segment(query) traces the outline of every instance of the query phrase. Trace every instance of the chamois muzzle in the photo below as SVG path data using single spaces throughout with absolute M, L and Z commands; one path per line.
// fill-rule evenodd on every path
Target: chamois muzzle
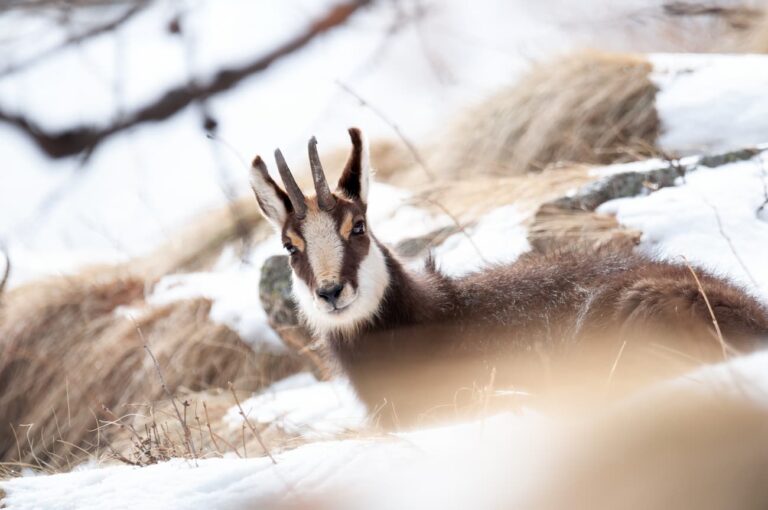
M 281 178 L 285 187 L 295 214 L 300 220 L 306 216 L 307 207 L 304 196 L 292 175 L 288 166 L 280 150 L 276 148 L 275 153 L 275 158 Z
M 313 136 L 308 143 L 308 149 L 311 171 L 316 192 L 319 207 L 323 210 L 328 211 L 335 207 L 336 201 L 332 194 L 327 182 L 320 160 L 317 149 L 317 139 Z
M 339 283 L 329 285 L 319 288 L 316 292 L 319 298 L 331 305 L 335 310 L 337 307 L 337 302 L 339 299 L 343 290 L 344 286 L 343 284 L 337 284 Z

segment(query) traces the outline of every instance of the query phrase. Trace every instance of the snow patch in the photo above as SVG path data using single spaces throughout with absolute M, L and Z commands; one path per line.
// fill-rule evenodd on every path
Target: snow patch
M 360 429 L 366 421 L 367 413 L 365 406 L 358 400 L 350 384 L 346 379 L 338 378 L 330 381 L 318 382 L 310 373 L 301 373 L 277 382 L 259 394 L 241 403 L 244 412 L 250 421 L 259 423 L 274 424 L 287 432 L 314 439 L 333 436 L 346 431 Z M 225 420 L 234 426 L 240 427 L 242 420 L 239 407 L 235 406 L 228 411 Z
M 724 274 L 768 301 L 768 267 L 765 263 L 765 254 L 768 250 L 768 222 L 758 216 L 758 209 L 765 200 L 768 175 L 765 162 L 758 158 L 752 160 L 733 163 L 716 168 L 702 168 L 689 174 L 674 187 L 665 188 L 645 196 L 619 199 L 607 202 L 598 208 L 598 212 L 613 214 L 621 224 L 642 232 L 640 248 L 648 254 L 680 262 L 682 257 L 717 274 Z
M 473 227 L 466 227 L 464 232 L 455 233 L 433 251 L 439 267 L 445 273 L 454 276 L 458 276 L 470 273 L 491 264 L 507 263 L 512 262 L 531 248 L 527 238 L 527 230 L 523 224 L 525 216 L 517 210 L 515 206 L 511 205 L 498 208 L 485 215 Z
M 768 142 L 768 97 L 765 93 L 768 88 L 768 55 L 701 55 L 655 54 L 650 56 L 653 67 L 651 78 L 659 88 L 656 98 L 656 106 L 662 126 L 662 132 L 658 142 L 661 148 L 677 154 L 689 154 L 697 152 L 716 152 Z
M 266 258 L 277 253 L 282 253 L 282 246 L 278 239 L 273 236 L 258 245 L 246 262 L 238 259 L 232 249 L 225 250 L 211 272 L 204 272 L 167 275 L 160 280 L 147 300 L 150 305 L 158 306 L 185 299 L 206 298 L 213 301 L 209 316 L 212 321 L 223 324 L 238 333 L 241 339 L 248 343 L 256 350 L 266 349 L 275 352 L 285 352 L 286 348 L 279 336 L 269 325 L 267 317 L 259 298 L 259 286 L 261 266 Z

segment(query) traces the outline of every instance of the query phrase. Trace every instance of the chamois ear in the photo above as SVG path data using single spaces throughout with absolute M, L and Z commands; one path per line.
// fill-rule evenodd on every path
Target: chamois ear
M 281 230 L 286 220 L 288 215 L 292 210 L 291 204 L 288 196 L 275 182 L 269 174 L 266 165 L 260 156 L 256 156 L 253 161 L 250 173 L 250 178 L 251 186 L 255 194 L 257 202 L 264 216 L 277 230 Z
M 338 183 L 338 190 L 351 199 L 359 199 L 363 204 L 367 204 L 370 176 L 371 171 L 370 164 L 369 146 L 367 139 L 360 129 L 354 127 L 349 129 L 349 133 L 352 143 L 353 148 L 340 179 Z

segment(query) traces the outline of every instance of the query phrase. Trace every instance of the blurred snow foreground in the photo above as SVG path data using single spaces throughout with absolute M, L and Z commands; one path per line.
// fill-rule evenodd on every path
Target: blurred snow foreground
M 629 481 L 645 490 L 647 468 L 662 473 L 683 489 L 648 484 L 659 491 L 662 504 L 679 493 L 695 490 L 684 486 L 691 472 L 700 475 L 684 456 L 678 459 L 690 472 L 679 473 L 675 460 L 664 461 L 665 456 L 646 459 L 631 447 L 647 449 L 649 438 L 674 452 L 678 445 L 664 445 L 665 435 L 679 432 L 663 420 L 678 420 L 690 443 L 679 451 L 686 456 L 701 455 L 719 475 L 713 487 L 695 487 L 702 495 L 730 488 L 730 478 L 736 476 L 748 481 L 736 485 L 738 491 L 754 489 L 749 480 L 766 481 L 760 474 L 728 471 L 745 467 L 707 443 L 697 441 L 697 427 L 710 428 L 726 450 L 742 443 L 764 460 L 767 442 L 751 435 L 752 430 L 727 428 L 742 425 L 737 418 L 724 429 L 716 414 L 730 411 L 721 401 L 707 407 L 707 400 L 714 392 L 722 398 L 737 395 L 760 407 L 759 418 L 768 417 L 768 354 L 760 353 L 697 371 L 682 379 L 661 384 L 620 404 L 594 422 L 586 420 L 567 425 L 532 412 L 499 414 L 474 422 L 372 438 L 318 441 L 276 455 L 274 464 L 268 457 L 242 459 L 230 457 L 192 461 L 179 459 L 141 468 L 126 466 L 96 467 L 87 465 L 66 474 L 22 477 L 0 484 L 8 495 L 4 501 L 8 509 L 64 508 L 146 508 L 151 509 L 224 508 L 310 508 L 436 508 L 510 508 L 542 501 L 559 501 L 551 495 L 561 489 L 570 498 L 568 508 L 615 508 L 598 502 L 606 498 L 588 492 L 605 489 L 598 479 L 572 493 L 556 474 L 568 473 L 575 458 L 575 469 L 591 469 L 579 447 L 590 448 L 587 458 L 604 455 L 611 438 L 595 434 L 615 435 L 631 445 L 628 453 L 636 456 L 619 459 Z M 664 424 L 658 432 L 621 421 L 622 412 L 639 423 L 648 423 L 651 413 Z M 642 503 L 654 502 L 656 495 L 636 494 L 637 500 L 630 499 L 623 508 L 643 508 Z M 705 404 L 691 415 L 676 411 L 699 399 Z M 733 508 L 759 508 L 765 497 L 755 492 L 749 505 Z M 317 400 L 323 400 L 314 388 L 305 397 Z M 727 508 L 718 502 L 696 508 Z M 283 390 L 286 399 L 295 390 Z M 557 508 L 544 505 L 524 508 Z M 710 424 L 697 420 L 712 418 Z M 625 496 L 633 491 L 625 486 Z M 702 440 L 713 440 L 706 433 Z
M 183 508 L 273 508 L 291 504 L 338 508 L 479 508 L 499 508 L 539 500 L 551 484 L 562 483 L 553 473 L 563 472 L 571 461 L 582 473 L 578 445 L 588 444 L 607 455 L 599 431 L 643 443 L 655 430 L 627 425 L 657 418 L 659 423 L 707 429 L 707 402 L 687 415 L 686 405 L 702 396 L 744 399 L 760 413 L 768 413 L 768 353 L 762 352 L 703 368 L 678 380 L 660 384 L 609 408 L 603 416 L 564 422 L 537 410 L 502 414 L 451 426 L 374 436 L 364 434 L 365 412 L 343 379 L 320 383 L 307 373 L 293 376 L 242 402 L 243 410 L 253 423 L 277 423 L 310 443 L 291 450 L 274 453 L 275 464 L 268 457 L 244 459 L 230 457 L 192 461 L 179 459 L 146 467 L 85 465 L 71 473 L 43 476 L 28 476 L 0 483 L 7 495 L 4 504 L 10 509 L 43 508 Z M 708 166 L 699 158 L 684 158 L 680 164 L 702 163 L 670 187 L 605 202 L 598 210 L 616 215 L 620 222 L 644 232 L 638 249 L 664 257 L 685 257 L 693 263 L 722 272 L 768 300 L 768 272 L 763 261 L 768 235 L 766 160 L 758 150 L 744 160 Z M 470 233 L 488 230 L 509 235 L 509 217 L 521 221 L 526 216 L 501 208 L 480 219 Z M 598 180 L 668 165 L 665 161 L 647 161 L 592 170 Z M 512 260 L 526 249 L 524 226 L 518 240 L 494 248 L 500 260 Z M 714 433 L 733 438 L 738 422 L 712 426 Z M 719 435 L 691 441 L 691 449 L 706 449 L 706 441 L 726 441 Z M 243 421 L 237 406 L 229 411 L 226 419 L 235 429 Z M 768 454 L 765 442 L 753 443 L 754 437 L 741 437 L 760 455 Z M 463 254 L 460 241 L 445 241 L 447 253 Z M 717 416 L 731 416 L 719 401 L 715 406 Z M 732 480 L 721 472 L 718 484 L 729 487 Z M 627 412 L 631 418 L 628 423 L 612 416 Z M 734 462 L 734 474 L 740 467 L 741 457 Z M 340 434 L 356 436 L 349 439 L 335 439 Z M 659 437 L 675 432 L 662 429 Z M 731 457 L 715 461 L 727 465 Z M 405 214 L 412 221 L 414 212 Z

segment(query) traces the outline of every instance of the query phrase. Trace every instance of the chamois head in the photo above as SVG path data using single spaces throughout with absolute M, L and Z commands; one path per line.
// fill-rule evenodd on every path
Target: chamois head
M 279 149 L 275 151 L 275 158 L 285 191 L 278 186 L 270 176 L 263 160 L 258 156 L 254 159 L 251 174 L 251 184 L 261 211 L 282 237 L 283 244 L 289 254 L 293 275 L 293 292 L 303 316 L 318 333 L 352 330 L 375 316 L 389 280 L 383 253 L 368 229 L 366 218 L 370 175 L 369 148 L 365 138 L 358 128 L 349 128 L 353 148 L 335 191 L 330 190 L 318 155 L 315 137 L 310 139 L 308 147 L 310 164 L 316 196 L 307 196 L 303 194 L 293 177 Z

